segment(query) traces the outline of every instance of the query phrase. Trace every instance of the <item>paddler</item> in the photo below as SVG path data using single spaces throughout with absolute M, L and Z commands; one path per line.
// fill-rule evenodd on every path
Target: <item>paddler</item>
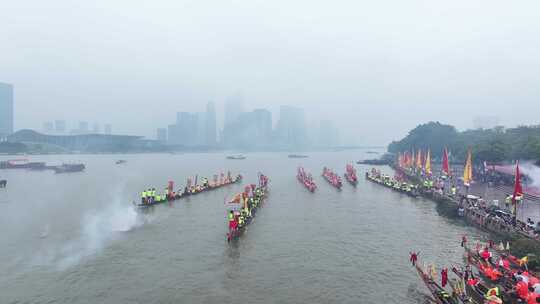
M 465 247 L 467 243 L 467 239 L 466 235 L 463 235 L 462 238 L 461 243 L 461 247 Z
M 526 300 L 529 294 L 528 285 L 523 279 L 521 276 L 518 276 L 517 279 L 518 281 L 514 289 L 517 296 L 518 297 L 523 300 Z
M 510 270 L 510 263 L 506 257 L 505 255 L 501 255 L 501 256 L 498 262 L 498 266 L 507 270 Z
M 141 192 L 141 203 L 144 204 L 146 203 L 146 190 L 145 190 Z
M 234 211 L 232 210 L 228 213 L 228 216 L 229 230 L 231 234 L 235 229 L 235 220 Z
M 490 262 L 490 260 L 492 256 L 491 252 L 489 252 L 488 247 L 485 247 L 483 251 L 482 251 L 480 255 L 482 259 L 484 259 L 485 262 Z
M 503 301 L 497 296 L 492 295 L 492 296 L 487 297 L 486 299 L 486 303 L 489 304 L 503 304 Z
M 150 187 L 146 192 L 147 203 L 152 203 L 153 201 L 152 190 Z
M 486 298 L 489 298 L 491 296 L 495 296 L 499 297 L 500 295 L 500 291 L 498 287 L 494 287 L 490 289 L 486 292 L 486 295 L 485 293 Z

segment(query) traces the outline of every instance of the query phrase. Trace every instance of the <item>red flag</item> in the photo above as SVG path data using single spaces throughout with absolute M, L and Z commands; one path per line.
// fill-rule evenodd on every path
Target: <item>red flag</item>
M 448 153 L 447 148 L 445 148 L 443 154 L 442 171 L 444 173 L 447 175 L 450 175 L 450 170 L 449 166 Z
M 523 195 L 522 184 L 521 186 L 520 178 L 519 161 L 516 162 L 515 181 L 514 190 L 512 199 L 514 203 L 516 202 L 516 198 Z

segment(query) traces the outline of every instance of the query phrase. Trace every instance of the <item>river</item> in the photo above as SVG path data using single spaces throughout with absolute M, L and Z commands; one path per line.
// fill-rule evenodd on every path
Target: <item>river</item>
M 427 291 L 408 261 L 410 250 L 420 251 L 420 261 L 448 266 L 461 260 L 460 237 L 466 233 L 471 239 L 484 237 L 483 233 L 456 220 L 439 215 L 434 202 L 414 199 L 363 180 L 368 166 L 356 165 L 360 179 L 356 189 L 345 182 L 341 193 L 328 185 L 320 176 L 324 164 L 343 174 L 347 161 L 374 157 L 363 150 L 354 151 L 310 153 L 307 159 L 288 159 L 286 153 L 248 153 L 246 160 L 225 160 L 225 154 L 54 155 L 31 157 L 32 161 L 62 162 L 84 162 L 87 168 L 84 173 L 64 174 L 18 170 L 1 170 L 0 178 L 8 178 L 8 189 L 0 189 L 0 274 L 0 303 L 347 303 L 425 303 Z M 244 235 L 237 241 L 227 244 L 224 198 L 244 189 L 242 185 L 235 185 L 156 207 L 143 214 L 134 211 L 130 202 L 139 199 L 140 190 L 153 186 L 162 190 L 170 179 L 183 186 L 188 175 L 208 176 L 226 170 L 243 174 L 245 183 L 254 183 L 259 170 L 270 177 L 270 190 L 268 200 Z M 297 165 L 302 165 L 314 175 L 319 188 L 315 194 L 310 193 L 295 180 Z M 127 164 L 115 165 L 117 159 L 127 159 Z M 11 158 L 3 155 L 0 160 Z

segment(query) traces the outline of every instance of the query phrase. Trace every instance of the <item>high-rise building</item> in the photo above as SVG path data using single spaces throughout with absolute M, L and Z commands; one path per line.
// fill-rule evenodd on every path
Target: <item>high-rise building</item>
M 217 138 L 216 129 L 217 129 L 216 116 L 215 107 L 213 102 L 208 102 L 206 109 L 206 113 L 205 128 L 206 132 L 205 137 L 205 144 L 208 146 L 215 146 L 217 142 Z
M 225 105 L 225 117 L 224 124 L 225 126 L 232 123 L 235 123 L 240 115 L 243 111 L 243 99 L 241 94 L 237 94 L 233 96 L 232 96 L 226 100 Z
M 179 129 L 178 124 L 170 124 L 172 125 L 168 125 L 167 132 L 167 144 L 172 145 L 181 145 L 182 143 L 182 138 L 180 137 L 180 133 Z
M 13 86 L 9 84 L 4 83 L 0 83 L 0 140 L 13 132 L 14 124 L 14 117 Z
M 185 112 L 178 112 L 177 115 L 177 121 L 176 126 L 172 128 L 173 133 L 169 132 L 169 138 L 174 144 L 178 144 L 186 146 L 195 146 L 199 144 L 198 137 L 198 115 L 193 113 Z
M 55 120 L 55 129 L 56 133 L 61 134 L 65 133 L 66 129 L 66 124 L 65 120 Z
M 264 109 L 257 109 L 253 111 L 241 113 L 235 122 L 226 125 L 223 131 L 222 141 L 225 146 L 231 148 L 243 148 L 247 149 L 260 148 L 266 148 L 270 146 L 270 142 L 272 127 L 272 121 L 271 112 Z
M 252 112 L 253 114 L 255 123 L 255 127 L 257 131 L 257 137 L 263 142 L 267 143 L 270 139 L 272 131 L 272 113 L 265 109 L 256 109 Z
M 54 131 L 54 126 L 53 122 L 48 121 L 43 123 L 43 129 L 44 133 L 48 134 L 52 134 Z
M 307 146 L 308 142 L 306 123 L 304 111 L 303 109 L 289 106 L 280 106 L 280 117 L 276 127 L 276 139 L 279 146 L 293 148 L 299 148 Z
M 199 112 L 195 113 L 196 120 L 195 145 L 202 146 L 206 146 L 206 123 L 207 119 L 206 114 L 205 112 Z
M 112 125 L 110 124 L 105 124 L 104 127 L 104 133 L 108 135 L 110 135 L 112 132 Z
M 158 128 L 157 131 L 157 135 L 156 139 L 159 141 L 163 143 L 167 142 L 167 129 L 165 128 Z

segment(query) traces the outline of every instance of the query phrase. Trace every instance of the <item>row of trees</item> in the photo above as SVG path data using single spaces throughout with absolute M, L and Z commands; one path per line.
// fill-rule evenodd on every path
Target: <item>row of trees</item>
M 514 128 L 506 129 L 502 127 L 497 127 L 493 129 L 481 129 L 458 132 L 455 127 L 437 122 L 430 122 L 418 126 L 409 132 L 407 136 L 401 140 L 392 142 L 388 147 L 388 151 L 392 153 L 430 148 L 433 158 L 441 158 L 444 147 L 448 148 L 454 161 L 465 161 L 467 149 L 471 148 L 474 154 L 474 162 L 479 163 L 484 161 L 491 162 L 500 162 L 509 161 L 517 159 L 540 161 L 540 126 L 521 126 Z

